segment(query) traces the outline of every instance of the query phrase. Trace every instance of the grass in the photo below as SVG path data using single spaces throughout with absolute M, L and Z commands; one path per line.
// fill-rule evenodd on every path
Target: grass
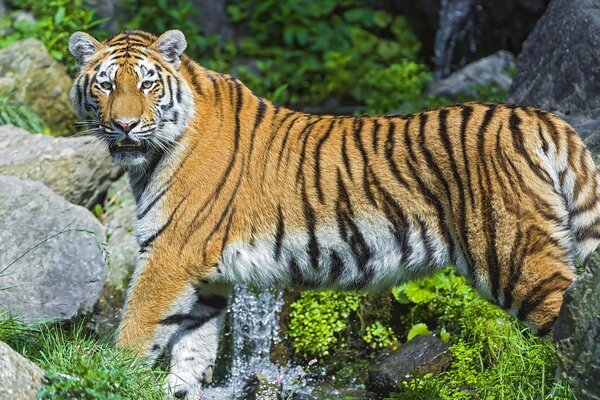
M 37 395 L 43 399 L 136 399 L 140 398 L 152 400 L 157 399 L 165 399 L 163 384 L 166 372 L 156 369 L 152 369 L 135 359 L 133 355 L 113 348 L 109 339 L 98 340 L 93 336 L 85 333 L 81 324 L 72 329 L 58 325 L 49 325 L 35 326 L 10 319 L 0 320 L 0 340 L 5 341 L 17 351 L 24 355 L 46 371 L 46 377 L 49 383 Z
M 41 118 L 37 114 L 24 104 L 10 100 L 9 97 L 2 97 L 0 100 L 0 125 L 8 124 L 12 124 L 33 133 L 49 133 L 49 132 Z

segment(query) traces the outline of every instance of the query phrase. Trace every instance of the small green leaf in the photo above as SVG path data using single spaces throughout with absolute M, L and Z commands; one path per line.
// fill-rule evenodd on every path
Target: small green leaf
M 407 335 L 407 341 L 411 340 L 415 337 L 419 335 L 426 335 L 430 334 L 430 330 L 429 329 L 425 323 L 419 323 L 412 326 Z
M 64 21 L 65 15 L 66 10 L 64 6 L 60 6 L 62 7 L 59 7 L 54 16 L 54 23 L 55 25 L 59 25 Z
M 373 20 L 376 26 L 381 27 L 379 28 L 384 28 L 388 26 L 392 20 L 392 16 L 388 13 L 382 10 L 378 10 L 374 12 L 373 16 Z

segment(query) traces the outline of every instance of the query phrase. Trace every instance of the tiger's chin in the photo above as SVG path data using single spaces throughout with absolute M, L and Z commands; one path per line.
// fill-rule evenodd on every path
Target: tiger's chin
M 109 149 L 113 160 L 116 164 L 126 167 L 130 167 L 137 168 L 143 167 L 148 164 L 149 158 L 149 151 L 143 147 L 135 148 L 129 148 L 125 149 L 116 147 L 112 147 Z

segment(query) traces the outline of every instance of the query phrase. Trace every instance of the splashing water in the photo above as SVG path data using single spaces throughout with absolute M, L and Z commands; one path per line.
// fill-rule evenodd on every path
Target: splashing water
M 450 74 L 453 60 L 457 44 L 462 43 L 466 43 L 468 52 L 475 53 L 477 50 L 477 38 L 479 34 L 475 23 L 474 14 L 482 10 L 481 4 L 476 4 L 476 0 L 441 0 L 439 15 L 439 25 L 436 35 L 434 45 L 434 62 L 436 66 L 434 74 L 436 79 L 442 78 Z M 464 65 L 468 61 L 465 53 L 459 61 L 459 66 Z
M 302 367 L 281 366 L 272 362 L 270 356 L 271 345 L 280 342 L 279 333 L 279 316 L 283 303 L 283 292 L 279 290 L 263 290 L 259 292 L 255 292 L 245 286 L 237 285 L 234 289 L 234 293 L 228 310 L 231 322 L 230 327 L 231 352 L 229 356 L 231 365 L 229 375 L 224 384 L 207 388 L 205 394 L 206 399 L 229 400 L 241 395 L 245 380 L 252 374 L 261 374 L 270 382 L 281 382 L 284 388 L 289 388 L 294 385 L 297 378 L 302 375 L 303 371 Z

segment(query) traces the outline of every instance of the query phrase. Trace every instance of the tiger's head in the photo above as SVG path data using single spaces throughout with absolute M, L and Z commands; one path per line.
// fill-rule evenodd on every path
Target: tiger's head
M 144 166 L 155 156 L 169 150 L 186 128 L 194 111 L 193 95 L 189 86 L 179 70 L 184 51 L 187 45 L 183 32 L 170 30 L 158 37 L 140 31 L 122 32 L 101 43 L 85 32 L 75 32 L 70 36 L 69 49 L 77 62 L 79 73 L 71 91 L 71 97 L 79 117 L 91 126 L 91 132 L 107 144 L 115 162 L 129 166 Z

